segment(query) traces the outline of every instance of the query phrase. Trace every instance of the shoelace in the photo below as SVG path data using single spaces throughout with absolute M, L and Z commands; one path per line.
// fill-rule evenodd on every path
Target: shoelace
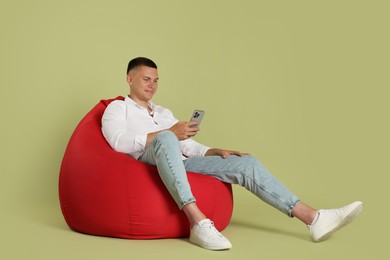
M 207 223 L 203 223 L 200 225 L 199 226 L 207 235 L 208 236 L 213 238 L 218 237 L 222 237 L 222 236 L 219 232 L 214 226 L 214 224 L 213 222 L 209 222 Z

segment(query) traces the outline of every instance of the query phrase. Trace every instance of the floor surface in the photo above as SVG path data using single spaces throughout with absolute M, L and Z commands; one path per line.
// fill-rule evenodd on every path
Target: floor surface
M 63 219 L 59 208 L 54 205 L 41 210 L 25 207 L 27 215 L 12 216 L 12 214 L 2 215 L 3 219 L 0 234 L 1 241 L 0 259 L 92 259 L 96 260 L 101 259 L 208 259 L 285 259 L 293 257 L 304 259 L 368 259 L 373 255 L 387 255 L 383 240 L 378 239 L 375 233 L 379 234 L 377 230 L 372 230 L 370 224 L 371 213 L 370 207 L 366 207 L 363 213 L 355 222 L 341 230 L 328 240 L 321 243 L 311 243 L 307 228 L 296 219 L 290 219 L 252 196 L 240 188 L 235 190 L 235 206 L 233 215 L 230 225 L 222 232 L 232 242 L 233 246 L 232 250 L 218 252 L 205 250 L 189 243 L 187 239 L 131 240 L 91 236 L 77 233 L 69 229 Z

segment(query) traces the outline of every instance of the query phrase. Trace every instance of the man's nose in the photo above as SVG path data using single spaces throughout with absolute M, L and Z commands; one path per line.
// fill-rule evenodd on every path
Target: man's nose
M 156 82 L 152 82 L 147 86 L 150 88 L 156 88 L 157 87 L 157 83 Z

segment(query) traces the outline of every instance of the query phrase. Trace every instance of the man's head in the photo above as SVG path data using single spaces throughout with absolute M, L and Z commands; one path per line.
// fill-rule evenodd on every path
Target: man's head
M 152 68 L 157 69 L 157 66 L 154 61 L 151 60 L 147 58 L 143 57 L 137 57 L 139 58 L 135 58 L 129 61 L 127 69 L 127 73 L 128 75 L 130 71 L 136 69 L 141 66 L 144 66 Z
M 127 72 L 127 81 L 130 87 L 130 97 L 137 103 L 143 106 L 146 106 L 148 101 L 152 98 L 156 91 L 157 91 L 158 81 L 157 65 L 151 60 L 147 58 L 142 57 L 138 57 L 130 61 L 128 65 Z

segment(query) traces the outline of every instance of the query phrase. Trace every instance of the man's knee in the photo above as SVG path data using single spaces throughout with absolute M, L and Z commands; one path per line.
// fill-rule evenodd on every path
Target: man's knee
M 156 136 L 154 141 L 155 141 L 161 145 L 161 144 L 166 145 L 179 145 L 179 141 L 175 134 L 171 131 L 167 130 L 166 130 L 159 132 Z
M 252 165 L 258 163 L 258 161 L 254 156 L 250 155 L 245 155 L 241 157 L 238 157 L 239 159 L 240 160 L 244 162 L 244 163 L 248 165 Z
M 256 170 L 257 169 L 260 167 L 262 167 L 261 163 L 253 156 L 251 155 L 246 155 L 244 156 L 236 158 L 239 160 L 239 163 L 243 169 L 247 169 L 245 171 L 247 172 Z
M 152 142 L 152 146 L 154 151 L 156 155 L 161 155 L 166 156 L 167 153 L 171 155 L 176 155 L 180 157 L 181 160 L 181 157 L 180 144 L 178 139 L 174 133 L 168 130 L 164 130 L 157 134 L 156 136 Z
M 178 141 L 177 137 L 176 136 L 172 131 L 168 130 L 164 130 L 160 132 L 156 135 L 155 139 L 156 138 L 160 140 L 171 140 Z

